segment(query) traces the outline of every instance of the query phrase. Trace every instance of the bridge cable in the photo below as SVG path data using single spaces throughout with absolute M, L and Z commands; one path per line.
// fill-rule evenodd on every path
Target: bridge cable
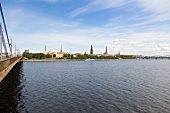
M 5 31 L 7 38 L 8 43 L 10 50 L 11 53 L 12 51 L 11 45 L 12 46 L 11 44 L 10 44 L 7 30 L 5 21 L 2 8 L 1 3 L 0 4 L 0 9 L 1 15 L 3 22 L 5 30 Z M 11 54 L 12 56 L 12 53 Z

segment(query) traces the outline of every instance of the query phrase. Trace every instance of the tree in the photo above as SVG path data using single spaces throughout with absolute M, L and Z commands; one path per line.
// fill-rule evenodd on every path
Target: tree
M 32 56 L 32 58 L 39 59 L 44 59 L 45 58 L 45 54 L 41 53 L 33 53 Z
M 53 54 L 53 58 L 57 57 L 56 56 L 56 54 Z
M 52 55 L 48 54 L 47 53 L 46 58 L 52 58 Z
M 22 56 L 27 58 L 30 59 L 32 58 L 32 53 L 30 53 L 24 52 Z
M 65 54 L 64 53 L 63 57 L 67 57 L 69 55 Z

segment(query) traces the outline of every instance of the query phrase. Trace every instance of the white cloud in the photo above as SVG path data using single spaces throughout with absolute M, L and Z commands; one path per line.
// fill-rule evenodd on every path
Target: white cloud
M 66 22 L 63 20 L 57 20 L 50 17 L 45 17 L 41 15 L 34 12 L 23 9 L 16 9 L 10 10 L 7 14 L 9 33 L 13 38 L 14 43 L 17 43 L 22 50 L 27 49 L 43 52 L 45 44 L 46 46 L 47 44 L 48 50 L 53 51 L 55 48 L 59 50 L 61 42 L 66 51 L 70 52 L 83 52 L 87 49 L 87 53 L 91 44 L 94 46 L 94 52 L 99 53 L 104 53 L 105 49 L 105 45 L 107 45 L 109 53 L 114 54 L 118 53 L 119 51 L 123 54 L 131 54 L 154 55 L 156 54 L 161 55 L 166 55 L 170 54 L 170 44 L 167 42 L 170 42 L 170 33 L 163 30 L 169 30 L 169 25 L 162 25 L 144 26 L 143 28 L 140 26 L 146 25 L 150 23 L 164 21 L 169 20 L 169 14 L 167 6 L 165 6 L 166 8 L 161 11 L 157 10 L 163 8 L 161 2 L 159 6 L 156 2 L 154 8 L 158 7 L 158 9 L 149 8 L 152 1 L 148 1 L 144 0 L 144 1 L 137 5 L 142 6 L 145 11 L 154 12 L 153 15 L 147 16 L 146 18 L 142 18 L 139 24 L 135 26 L 135 24 L 131 25 L 122 25 L 119 17 L 113 19 L 109 21 L 107 25 L 99 28 L 97 27 L 91 26 L 91 28 L 83 28 L 80 22 L 76 21 Z M 73 17 L 86 12 L 95 11 L 122 6 L 127 2 L 117 0 L 113 1 L 114 0 L 93 0 L 91 3 L 72 12 L 71 14 Z M 139 18 L 134 17 L 135 20 Z M 116 25 L 112 23 L 119 23 Z M 50 2 L 55 2 L 56 0 L 52 1 Z M 20 32 L 24 30 L 26 32 Z
M 149 20 L 148 19 L 147 23 L 152 23 L 156 22 L 155 23 L 157 22 L 170 21 L 170 1 L 168 0 L 138 0 L 137 3 L 138 6 L 141 7 L 144 12 L 147 12 L 151 14 Z
M 113 8 L 121 6 L 125 4 L 126 3 L 125 0 L 92 0 L 92 2 L 85 6 L 79 8 L 71 12 L 70 15 L 72 17 L 74 17 L 78 15 L 86 12 L 90 12 L 99 11 L 105 9 Z
M 144 34 L 140 36 L 144 38 L 142 39 L 135 40 L 134 38 L 138 38 L 135 36 L 139 36 L 138 34 L 134 34 L 128 37 L 130 38 L 125 41 L 120 39 L 113 40 L 113 42 L 108 44 L 109 48 L 114 48 L 109 50 L 113 53 L 119 52 L 119 51 L 123 54 L 129 54 L 146 55 L 169 55 L 170 53 L 170 44 L 168 42 L 164 42 L 163 39 L 157 39 L 158 40 L 153 39 L 149 39 L 149 41 L 146 37 L 148 36 L 145 34 Z M 162 38 L 164 38 L 163 36 Z M 159 40 L 159 42 L 157 41 Z
M 89 29 L 78 33 L 75 32 L 79 31 L 75 29 L 75 30 L 62 33 L 58 34 L 52 33 L 39 33 L 26 35 L 16 34 L 15 35 L 17 41 L 21 45 L 23 49 L 28 47 L 29 48 L 33 50 L 44 50 L 44 45 L 47 45 L 49 49 L 47 50 L 53 51 L 56 47 L 58 51 L 60 47 L 61 42 L 65 48 L 66 51 L 74 53 L 75 52 L 79 52 L 84 53 L 85 49 L 88 52 L 90 45 L 92 44 L 94 48 L 94 52 L 97 53 L 104 53 L 105 47 L 106 44 L 108 46 L 108 50 L 110 54 L 115 54 L 119 52 L 119 51 L 123 54 L 127 54 L 148 55 L 169 55 L 170 53 L 170 45 L 167 40 L 169 40 L 170 34 L 162 33 L 157 33 L 157 34 L 153 32 L 147 33 L 136 33 L 132 34 L 124 35 L 124 39 L 119 38 L 115 39 L 117 37 L 107 38 L 107 35 L 103 36 L 99 38 L 98 36 L 94 37 L 94 34 L 100 34 L 101 32 L 105 32 L 104 29 L 93 30 L 93 31 Z M 27 42 L 27 44 L 22 46 L 22 42 Z M 23 40 L 22 36 L 23 37 L 25 38 Z M 165 43 L 164 39 L 165 40 L 167 41 Z M 35 46 L 30 46 L 33 45 Z
M 170 1 L 168 0 L 138 0 L 140 6 L 146 11 L 150 11 L 154 13 L 158 13 L 156 14 L 161 13 L 170 13 L 170 7 L 169 9 L 170 5 Z

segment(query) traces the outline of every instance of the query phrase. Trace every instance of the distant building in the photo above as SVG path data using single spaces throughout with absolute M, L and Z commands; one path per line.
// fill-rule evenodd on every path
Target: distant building
M 64 55 L 69 53 L 67 52 L 56 52 L 56 58 L 63 58 Z
M 76 53 L 73 55 L 81 55 L 82 56 L 84 54 L 80 53 Z
M 45 55 L 49 54 L 52 55 L 52 58 L 55 53 L 56 57 L 57 58 L 61 58 L 65 55 L 63 54 L 68 54 L 68 52 L 49 52 L 51 51 L 47 52 L 48 51 L 44 52 Z
M 50 51 L 48 51 L 50 52 L 46 51 L 44 53 L 46 56 L 48 54 L 53 55 L 55 53 Z
M 57 51 L 52 52 L 48 51 L 50 52 L 46 51 L 46 47 L 45 45 L 45 50 L 44 54 L 47 55 L 48 54 L 52 55 L 52 59 L 55 53 L 55 57 L 58 58 L 64 58 L 62 57 L 66 54 L 68 54 L 68 52 L 63 52 L 62 50 L 62 46 L 61 44 L 60 52 L 55 52 Z
M 142 55 L 133 55 L 133 57 L 135 57 L 139 59 L 141 59 L 145 57 Z
M 29 50 L 26 50 L 23 52 L 28 53 L 29 53 Z
M 114 55 L 120 57 L 121 55 L 119 51 L 118 54 L 116 54 Z
M 93 55 L 93 48 L 91 44 L 90 54 Z
M 101 56 L 105 56 L 102 54 L 94 54 L 99 57 Z
M 84 55 L 80 53 L 76 53 L 72 55 L 74 56 L 72 57 L 82 56 Z

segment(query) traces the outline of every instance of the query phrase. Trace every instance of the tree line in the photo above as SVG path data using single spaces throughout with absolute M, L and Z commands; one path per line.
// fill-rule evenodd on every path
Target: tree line
M 30 53 L 24 52 L 23 55 L 23 57 L 30 59 L 46 59 L 50 58 L 63 59 L 81 59 L 79 60 L 84 59 L 134 59 L 138 58 L 138 57 L 131 55 L 124 55 L 114 56 L 110 55 L 108 56 L 100 55 L 102 56 L 92 55 L 87 54 L 81 55 L 82 54 L 74 56 L 73 54 L 64 54 L 62 58 L 56 58 L 56 54 L 51 55 L 49 54 L 45 55 L 44 53 Z M 147 57 L 143 57 L 146 59 L 147 59 Z
M 46 55 L 42 53 L 30 53 L 24 52 L 22 56 L 29 59 L 39 59 L 52 58 L 52 55 L 48 54 Z

